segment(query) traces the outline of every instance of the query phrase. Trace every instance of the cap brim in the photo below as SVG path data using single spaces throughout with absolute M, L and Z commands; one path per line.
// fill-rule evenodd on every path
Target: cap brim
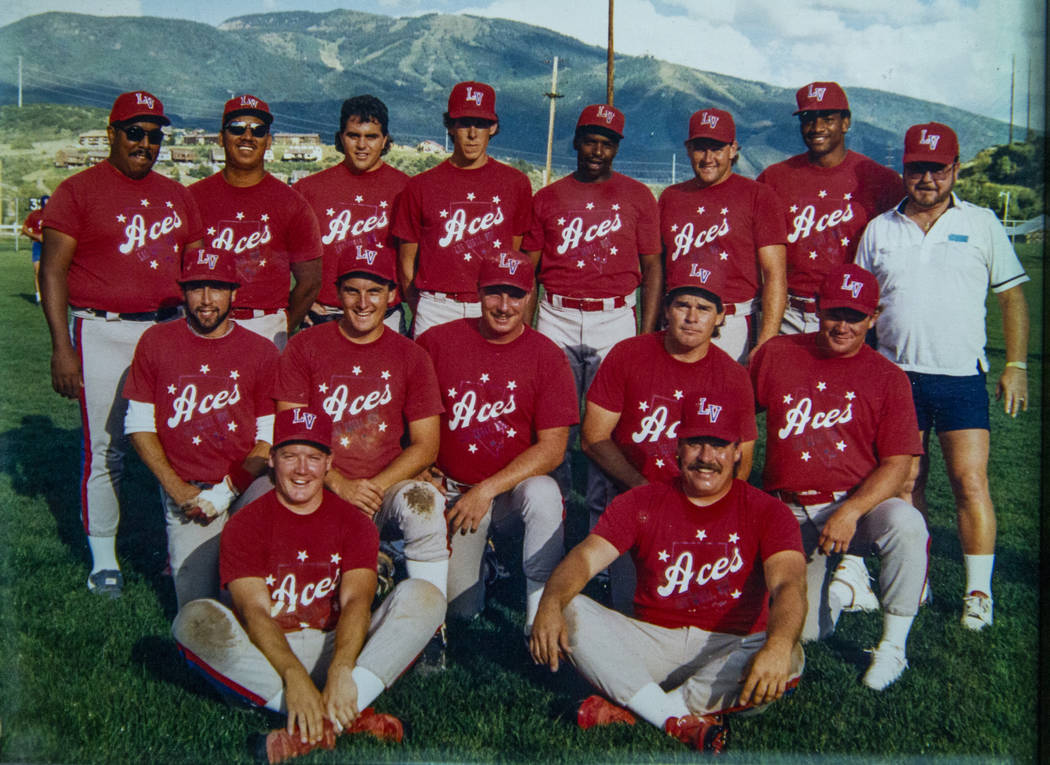
M 148 122 L 154 122 L 166 127 L 171 124 L 170 119 L 164 115 L 150 114 L 142 114 L 140 115 L 134 115 L 125 119 L 113 122 L 114 125 L 126 125 L 141 121 Z
M 241 116 L 253 116 L 258 118 L 268 125 L 272 124 L 273 120 L 273 115 L 267 112 L 254 109 L 247 108 L 235 110 L 224 115 L 223 124 L 224 126 L 234 119 Z

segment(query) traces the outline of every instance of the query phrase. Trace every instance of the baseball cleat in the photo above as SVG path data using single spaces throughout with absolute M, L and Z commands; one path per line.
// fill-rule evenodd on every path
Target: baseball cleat
M 908 666 L 904 649 L 884 640 L 879 643 L 877 647 L 868 651 L 872 654 L 872 659 L 868 669 L 862 679 L 863 685 L 880 692 L 897 680 Z
M 112 569 L 104 569 L 90 574 L 87 580 L 87 584 L 89 591 L 97 595 L 106 595 L 113 599 L 121 597 L 124 585 L 122 573 L 118 570 Z
M 392 715 L 384 713 L 378 713 L 371 707 L 366 707 L 344 732 L 351 734 L 365 733 L 381 740 L 392 741 L 399 743 L 403 740 L 404 733 L 403 726 L 400 720 Z
M 830 587 L 841 586 L 840 591 L 848 591 L 847 597 L 843 599 L 843 611 L 848 612 L 868 611 L 880 611 L 880 602 L 871 587 L 870 577 L 862 558 L 851 555 L 843 555 L 834 572 Z
M 666 720 L 664 726 L 665 732 L 678 740 L 699 751 L 709 752 L 713 755 L 721 754 L 726 749 L 728 741 L 728 727 L 722 715 L 690 715 Z
M 973 591 L 963 598 L 963 613 L 961 619 L 961 623 L 964 628 L 974 631 L 979 631 L 993 624 L 993 601 L 992 597 L 976 591 Z
M 306 754 L 318 748 L 331 749 L 335 748 L 336 733 L 334 727 L 330 721 L 326 719 L 323 722 L 323 730 L 321 740 L 315 744 L 303 743 L 299 736 L 289 734 L 285 728 L 273 729 L 265 738 L 265 751 L 266 761 L 272 765 Z
M 582 702 L 578 710 L 577 719 L 578 726 L 584 730 L 597 726 L 602 726 L 620 723 L 631 725 L 636 724 L 636 718 L 631 712 L 624 708 L 614 704 L 599 695 L 591 695 Z

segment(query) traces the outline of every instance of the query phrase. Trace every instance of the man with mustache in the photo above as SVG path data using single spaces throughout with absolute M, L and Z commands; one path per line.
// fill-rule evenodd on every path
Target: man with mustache
M 59 183 L 44 213 L 40 284 L 43 310 L 52 340 L 51 373 L 53 387 L 60 395 L 81 401 L 84 458 L 80 493 L 83 521 L 93 562 L 87 585 L 91 592 L 115 598 L 122 594 L 124 581 L 116 555 L 115 542 L 120 513 L 118 499 L 125 447 L 121 425 L 126 407 L 118 391 L 140 336 L 154 323 L 175 317 L 182 298 L 177 283 L 183 252 L 199 246 L 203 230 L 195 201 L 185 187 L 152 171 L 164 136 L 162 127 L 171 124 L 159 99 L 142 90 L 120 94 L 111 108 L 107 133 L 110 149 L 108 159 Z M 66 312 L 72 310 L 72 332 Z
M 879 290 L 874 275 L 851 263 L 831 270 L 818 291 L 819 332 L 777 337 L 755 352 L 750 369 L 759 408 L 767 410 L 766 460 L 762 487 L 788 504 L 800 526 L 807 563 L 808 610 L 802 640 L 815 640 L 831 635 L 841 612 L 856 601 L 858 592 L 870 589 L 862 555 L 879 556 L 884 631 L 861 682 L 875 690 L 882 690 L 898 679 L 906 667 L 906 640 L 919 605 L 928 566 L 928 533 L 921 513 L 896 496 L 907 476 L 913 455 L 922 454 L 906 374 L 865 344 L 866 333 L 877 325 Z M 833 566 L 847 552 L 852 561 Z
M 264 472 L 272 438 L 274 406 L 271 391 L 278 355 L 275 345 L 231 320 L 231 307 L 239 287 L 234 254 L 203 249 L 188 252 L 179 281 L 183 291 L 186 319 L 152 326 L 139 341 L 122 394 L 129 402 L 124 428 L 144 464 L 153 472 L 160 486 L 168 540 L 168 553 L 178 608 L 197 598 L 218 596 L 219 535 L 230 514 L 248 499 L 247 488 Z M 264 478 L 259 487 L 271 488 Z
M 577 723 L 583 728 L 614 723 L 634 724 L 636 715 L 696 749 L 719 752 L 726 746 L 726 713 L 767 704 L 781 697 L 798 680 L 804 660 L 798 641 L 805 613 L 805 565 L 797 524 L 784 504 L 733 476 L 741 456 L 741 434 L 754 424 L 751 409 L 735 393 L 702 391 L 685 397 L 675 456 L 682 474 L 671 483 L 654 483 L 630 490 L 612 501 L 589 536 L 571 551 L 548 579 L 531 634 L 530 648 L 534 661 L 556 671 L 565 658 L 603 694 L 589 697 L 578 710 Z M 624 552 L 629 552 L 638 569 L 634 619 L 606 608 L 579 593 L 589 580 Z
M 271 145 L 273 116 L 266 101 L 247 93 L 226 101 L 219 136 L 225 153 L 225 165 L 221 171 L 190 186 L 205 223 L 207 248 L 235 255 L 239 287 L 232 315 L 242 326 L 271 340 L 280 350 L 305 316 L 321 286 L 321 238 L 316 217 L 304 198 L 265 170 L 265 155 Z M 295 282 L 289 294 L 289 282 Z

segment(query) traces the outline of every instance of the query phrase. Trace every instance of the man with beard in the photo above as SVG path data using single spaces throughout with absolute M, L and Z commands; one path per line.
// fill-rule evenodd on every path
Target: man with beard
M 175 317 L 181 299 L 177 283 L 183 252 L 199 245 L 203 230 L 194 199 L 183 186 L 152 171 L 163 137 L 162 127 L 170 123 L 158 98 L 145 91 L 122 93 L 112 105 L 107 132 L 111 152 L 106 160 L 65 180 L 57 188 L 44 212 L 41 269 L 42 304 L 52 341 L 51 373 L 54 390 L 65 397 L 80 400 L 83 426 L 83 463 L 80 494 L 83 520 L 93 560 L 87 588 L 96 594 L 119 598 L 125 585 L 116 556 L 115 544 L 119 515 L 118 497 L 125 447 L 121 426 L 125 404 L 118 391 L 140 337 L 153 323 Z M 66 310 L 73 313 L 72 332 Z
M 219 595 L 218 565 L 219 535 L 231 511 L 244 502 L 234 502 L 264 470 L 272 438 L 274 405 L 270 393 L 279 353 L 272 343 L 232 321 L 230 316 L 238 285 L 233 254 L 201 249 L 188 253 L 179 281 L 183 290 L 186 319 L 150 327 L 138 344 L 122 395 L 129 401 L 124 428 L 140 457 L 159 481 L 167 531 L 169 559 L 179 608 L 193 599 Z

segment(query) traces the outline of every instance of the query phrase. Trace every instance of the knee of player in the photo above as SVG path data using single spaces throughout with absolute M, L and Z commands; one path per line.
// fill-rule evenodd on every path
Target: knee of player
M 564 503 L 560 489 L 556 481 L 548 475 L 530 477 L 514 488 L 515 499 L 520 501 L 524 517 L 555 519 L 560 523 L 564 516 Z
M 410 578 L 401 582 L 396 589 L 410 606 L 412 612 L 426 618 L 427 623 L 433 621 L 435 630 L 444 620 L 446 611 L 446 598 L 438 588 L 431 582 L 418 578 Z
M 221 647 L 230 645 L 234 641 L 233 626 L 230 622 L 231 618 L 236 619 L 229 610 L 213 599 L 198 599 L 188 603 L 179 610 L 172 625 L 173 636 L 180 645 L 204 658 L 204 654 L 210 653 Z

